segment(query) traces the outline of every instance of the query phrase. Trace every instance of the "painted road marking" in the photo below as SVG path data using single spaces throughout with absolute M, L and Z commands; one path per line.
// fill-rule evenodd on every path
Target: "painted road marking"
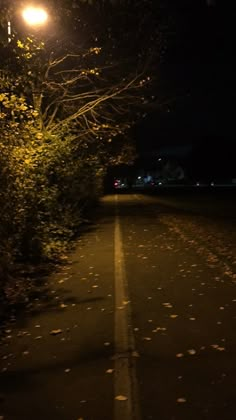
M 116 196 L 116 209 L 115 224 L 114 247 L 114 266 L 115 288 L 115 358 L 115 364 L 114 389 L 115 393 L 114 420 L 141 420 L 139 405 L 136 374 L 136 361 L 135 342 L 133 332 L 129 299 L 124 260 L 124 255 L 122 241 L 122 237 L 120 225 L 120 220 L 118 212 L 118 196 Z

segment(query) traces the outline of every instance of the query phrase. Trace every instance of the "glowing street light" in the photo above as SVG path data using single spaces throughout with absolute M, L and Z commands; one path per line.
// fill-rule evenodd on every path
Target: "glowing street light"
M 48 18 L 48 14 L 43 8 L 39 7 L 34 7 L 30 6 L 22 10 L 21 14 L 25 22 L 29 25 L 33 27 L 38 27 L 45 24 L 47 22 Z M 8 43 L 10 43 L 11 42 L 12 36 L 11 21 L 9 20 L 7 21 L 7 25 Z
M 43 8 L 37 7 L 26 7 L 22 12 L 22 14 L 23 18 L 28 25 L 33 26 L 39 26 L 45 24 L 48 18 L 48 14 L 47 13 Z

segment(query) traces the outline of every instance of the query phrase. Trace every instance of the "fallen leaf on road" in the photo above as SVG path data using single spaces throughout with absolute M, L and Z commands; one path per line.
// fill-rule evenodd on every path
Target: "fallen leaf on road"
M 191 355 L 195 355 L 196 354 L 196 350 L 192 349 L 186 351 Z
M 68 368 L 66 370 L 65 368 L 65 373 L 68 373 L 72 370 Z
M 131 355 L 133 356 L 131 357 L 136 357 L 136 358 L 140 357 L 139 353 L 137 351 L 133 351 Z
M 110 369 L 106 370 L 106 373 L 110 374 L 114 372 L 114 369 Z
M 122 395 L 119 395 L 115 397 L 116 400 L 121 401 L 126 401 L 129 399 L 127 397 Z
M 143 337 L 143 340 L 147 341 L 151 341 L 152 339 L 149 337 Z
M 105 341 L 104 346 L 110 346 L 112 344 L 110 342 L 106 342 Z
M 183 353 L 180 353 L 176 354 L 177 359 L 178 358 L 180 358 L 184 357 L 184 354 Z
M 155 329 L 151 331 L 154 333 L 155 333 L 159 331 L 166 331 L 166 328 L 162 327 L 158 327 Z
M 35 341 L 36 340 L 42 339 L 42 336 L 39 336 L 35 337 Z
M 66 304 L 62 303 L 61 305 L 60 303 L 60 308 L 66 308 L 68 306 Z
M 125 301 L 121 302 L 124 304 L 122 305 L 128 305 L 130 302 L 130 300 Z
M 170 315 L 170 318 L 174 318 L 173 319 L 178 317 L 178 315 L 174 314 Z
M 52 330 L 50 333 L 50 335 L 57 335 L 63 332 L 62 331 L 61 329 L 54 329 L 56 330 Z
M 26 331 L 20 331 L 17 335 L 17 337 L 21 337 L 28 334 L 28 332 Z
M 186 398 L 181 398 L 183 397 L 177 399 L 178 404 L 179 403 L 185 403 L 187 401 Z

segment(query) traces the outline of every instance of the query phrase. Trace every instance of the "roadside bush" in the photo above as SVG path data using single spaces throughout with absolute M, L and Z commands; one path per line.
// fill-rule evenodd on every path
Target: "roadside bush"
M 12 275 L 15 262 L 28 262 L 37 263 L 54 259 L 65 251 L 68 241 L 72 238 L 82 219 L 84 208 L 98 197 L 103 171 L 96 156 L 86 155 L 80 144 L 74 144 L 72 136 L 63 134 L 52 135 L 39 129 L 37 121 L 38 115 L 32 107 L 28 106 L 23 98 L 8 94 L 0 94 L 1 115 L 0 162 L 0 250 L 1 254 L 0 263 L 1 290 L 4 290 L 5 284 Z

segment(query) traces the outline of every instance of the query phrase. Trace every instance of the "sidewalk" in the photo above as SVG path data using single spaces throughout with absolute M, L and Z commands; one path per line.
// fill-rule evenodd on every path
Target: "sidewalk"
M 69 254 L 67 263 L 59 267 L 58 271 L 45 280 L 45 291 L 41 298 L 35 299 L 34 307 L 7 329 L 0 348 L 0 416 L 5 420 L 76 420 L 81 419 L 88 420 L 111 420 L 113 407 L 113 362 L 111 358 L 113 354 L 113 237 L 114 231 L 113 218 L 106 217 L 102 224 L 96 224 L 90 232 L 85 234 L 77 242 L 75 250 Z

